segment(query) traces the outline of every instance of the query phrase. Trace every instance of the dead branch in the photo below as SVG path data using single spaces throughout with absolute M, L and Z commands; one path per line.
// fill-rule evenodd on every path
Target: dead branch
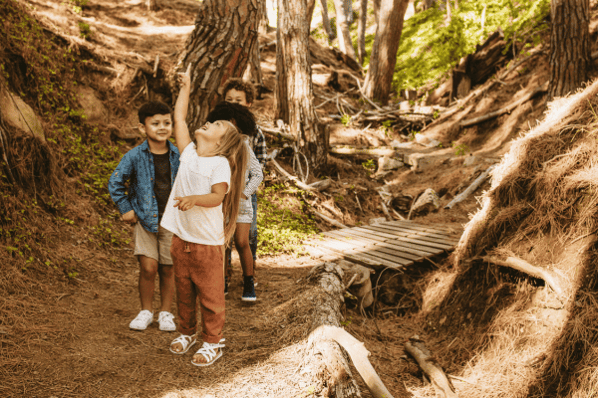
M 280 136 L 281 137 L 294 142 L 296 138 L 292 135 L 284 132 L 279 129 L 274 128 L 270 128 L 262 126 L 260 126 L 260 129 L 264 132 L 272 135 L 276 137 Z
M 466 190 L 459 194 L 450 201 L 444 208 L 446 209 L 450 209 L 456 204 L 461 202 L 467 198 L 471 194 L 487 179 L 490 173 L 495 167 L 497 165 L 493 165 L 479 175 L 470 185 Z
M 351 146 L 330 146 L 329 153 L 344 155 L 359 155 L 382 156 L 396 156 L 395 150 L 391 147 L 364 147 L 360 148 Z
M 159 64 L 160 59 L 159 55 L 160 54 L 156 55 L 156 56 L 153 68 L 153 77 L 156 78 Z
M 461 127 L 466 127 L 474 125 L 491 119 L 501 115 L 509 112 L 521 104 L 529 100 L 539 93 L 547 92 L 548 88 L 548 82 L 543 85 L 538 87 L 517 101 L 514 102 L 505 107 L 498 110 L 479 117 L 463 121 L 460 124 Z
M 300 181 L 298 177 L 293 176 L 285 170 L 284 169 L 280 164 L 273 159 L 269 159 L 271 161 L 282 176 L 286 179 L 293 182 L 298 187 L 304 190 L 309 191 L 317 191 L 318 189 L 311 186 Z
M 331 218 L 330 218 L 319 212 L 314 209 L 312 209 L 313 213 L 331 225 L 335 226 L 339 228 L 348 228 L 345 225 Z
M 422 370 L 428 377 L 432 383 L 437 394 L 437 396 L 448 398 L 458 398 L 453 386 L 443 370 L 437 363 L 431 352 L 426 348 L 424 343 L 415 336 L 413 336 L 405 345 L 405 349 L 416 361 Z
M 393 398 L 392 394 L 387 389 L 368 359 L 370 352 L 365 348 L 364 343 L 358 340 L 342 328 L 331 326 L 321 326 L 320 329 L 325 337 L 335 341 L 345 349 L 357 370 L 362 377 L 366 385 L 374 398 Z
M 550 271 L 540 267 L 535 266 L 523 260 L 516 257 L 509 257 L 505 260 L 501 260 L 494 257 L 487 256 L 482 259 L 487 262 L 515 269 L 532 277 L 543 280 L 558 296 L 562 296 L 564 292 L 558 281 L 558 277 Z

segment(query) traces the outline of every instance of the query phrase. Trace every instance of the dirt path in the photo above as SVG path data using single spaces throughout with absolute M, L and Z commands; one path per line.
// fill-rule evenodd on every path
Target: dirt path
M 4 382 L 4 397 L 151 397 L 195 395 L 198 391 L 226 381 L 239 371 L 264 360 L 281 348 L 260 317 L 268 308 L 274 307 L 298 292 L 297 280 L 306 274 L 310 260 L 284 257 L 262 259 L 259 271 L 258 302 L 252 305 L 241 302 L 240 267 L 236 261 L 234 278 L 226 303 L 226 323 L 224 333 L 226 340 L 225 354 L 213 367 L 198 368 L 191 365 L 192 352 L 179 356 L 174 355 L 168 351 L 169 342 L 178 334 L 159 331 L 155 322 L 144 332 L 131 331 L 127 326 L 139 309 L 137 286 L 138 265 L 128 251 L 120 251 L 120 255 L 95 259 L 90 266 L 97 266 L 97 271 L 81 275 L 77 282 L 65 285 L 62 292 L 49 296 L 47 305 L 35 310 L 44 317 L 29 332 L 20 353 L 18 370 L 21 374 Z M 159 308 L 158 294 L 156 294 L 153 307 Z

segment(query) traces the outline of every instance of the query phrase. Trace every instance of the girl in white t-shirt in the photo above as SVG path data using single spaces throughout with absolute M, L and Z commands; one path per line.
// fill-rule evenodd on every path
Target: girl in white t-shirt
M 244 185 L 245 171 L 248 155 L 243 135 L 229 121 L 218 121 L 206 124 L 194 132 L 192 141 L 185 121 L 190 93 L 190 65 L 182 76 L 181 88 L 174 110 L 174 136 L 181 156 L 179 169 L 160 225 L 174 234 L 171 249 L 174 267 L 180 335 L 170 344 L 170 351 L 176 354 L 185 354 L 197 341 L 196 299 L 199 295 L 201 316 L 203 345 L 193 357 L 192 364 L 199 366 L 209 366 L 222 355 L 223 341 L 222 334 L 225 318 L 225 307 L 223 261 L 224 244 L 230 240 L 234 234 L 240 199 Z

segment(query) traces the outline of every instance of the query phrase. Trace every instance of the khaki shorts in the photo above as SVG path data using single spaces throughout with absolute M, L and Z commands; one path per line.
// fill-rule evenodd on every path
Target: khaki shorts
M 172 265 L 173 263 L 171 256 L 170 249 L 172 242 L 172 238 L 173 234 L 169 231 L 160 226 L 158 233 L 153 233 L 145 230 L 139 222 L 135 224 L 134 235 L 134 255 L 139 256 L 144 256 L 155 260 L 162 265 Z

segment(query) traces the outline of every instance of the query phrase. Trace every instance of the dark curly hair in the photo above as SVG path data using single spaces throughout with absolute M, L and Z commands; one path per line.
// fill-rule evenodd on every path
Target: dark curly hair
M 206 122 L 207 121 L 212 123 L 218 120 L 224 120 L 233 122 L 240 131 L 241 133 L 252 137 L 256 135 L 257 125 L 254 116 L 248 107 L 238 104 L 225 102 L 223 101 L 216 105 L 212 111 L 208 114 Z
M 244 92 L 246 97 L 246 101 L 248 104 L 252 104 L 256 96 L 256 91 L 252 83 L 245 81 L 240 78 L 231 78 L 226 81 L 224 86 L 223 91 L 224 96 L 232 89 L 239 91 Z
M 172 109 L 166 104 L 160 101 L 149 101 L 144 104 L 139 108 L 138 112 L 139 122 L 144 125 L 146 118 L 151 117 L 157 115 L 165 115 L 172 114 Z

